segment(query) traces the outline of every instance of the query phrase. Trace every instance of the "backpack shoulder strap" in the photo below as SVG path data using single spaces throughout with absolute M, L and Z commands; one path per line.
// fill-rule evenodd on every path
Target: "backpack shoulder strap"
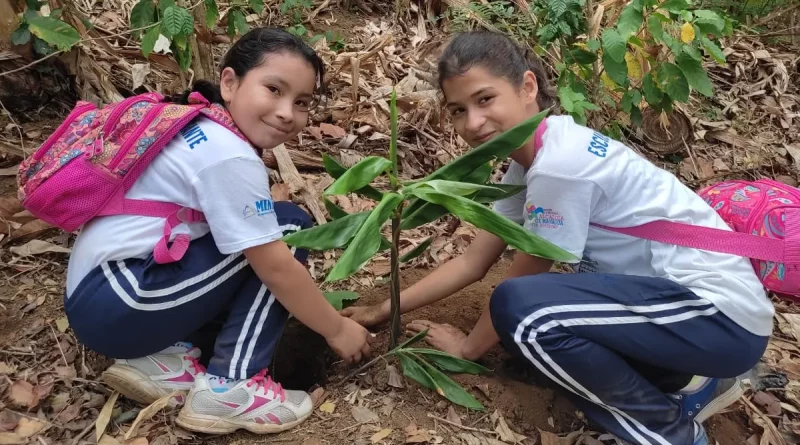
M 784 249 L 786 243 L 782 240 L 757 236 L 751 234 L 668 221 L 659 220 L 637 226 L 624 228 L 609 227 L 592 223 L 593 226 L 606 230 L 639 238 L 665 243 L 730 254 L 768 261 L 783 263 L 787 261 Z M 787 224 L 786 232 L 788 237 L 790 229 Z

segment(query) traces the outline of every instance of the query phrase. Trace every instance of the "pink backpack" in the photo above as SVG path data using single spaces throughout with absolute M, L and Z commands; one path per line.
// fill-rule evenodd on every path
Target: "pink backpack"
M 210 103 L 197 92 L 190 94 L 188 106 L 165 102 L 164 97 L 156 93 L 138 95 L 99 109 L 91 103 L 80 101 L 66 119 L 35 153 L 22 163 L 18 172 L 20 203 L 35 216 L 66 231 L 75 231 L 95 217 L 124 214 L 166 218 L 163 236 L 154 248 L 154 259 L 161 264 L 176 261 L 183 257 L 190 240 L 189 235 L 181 234 L 168 246 L 172 229 L 182 222 L 196 222 L 205 220 L 201 212 L 174 203 L 127 199 L 125 195 L 152 160 L 180 130 L 201 114 L 212 119 L 246 140 L 236 127 L 224 107 Z
M 702 189 L 698 193 L 722 218 L 734 232 L 667 221 L 657 221 L 634 227 L 624 228 L 599 227 L 612 231 L 650 240 L 717 252 L 727 253 L 750 258 L 753 266 L 764 286 L 789 301 L 800 303 L 800 189 L 769 179 L 761 179 L 754 182 L 733 180 L 720 183 Z

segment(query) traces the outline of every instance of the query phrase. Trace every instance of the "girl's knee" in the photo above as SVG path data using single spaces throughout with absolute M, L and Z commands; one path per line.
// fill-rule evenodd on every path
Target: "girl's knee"
M 279 201 L 274 203 L 276 214 L 282 226 L 287 223 L 291 223 L 298 226 L 302 229 L 306 229 L 313 226 L 313 221 L 311 215 L 296 204 L 290 201 Z
M 490 305 L 490 313 L 496 330 L 498 326 L 516 329 L 516 325 L 531 313 L 540 308 L 548 305 L 556 293 L 552 291 L 554 285 L 554 281 L 559 279 L 558 274 L 547 273 L 513 278 L 504 281 L 497 285 L 491 296 Z

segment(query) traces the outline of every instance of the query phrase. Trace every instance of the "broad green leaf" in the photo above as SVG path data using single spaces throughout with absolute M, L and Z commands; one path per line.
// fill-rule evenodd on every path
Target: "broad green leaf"
M 592 39 L 587 42 L 587 46 L 591 51 L 596 52 L 601 48 L 601 44 L 599 40 L 596 39 Z
M 236 32 L 234 14 L 235 10 L 231 10 L 227 15 L 227 32 L 228 36 L 232 38 L 235 36 Z
M 300 248 L 315 250 L 329 250 L 343 247 L 352 239 L 370 215 L 371 211 L 356 213 L 347 215 L 327 223 L 292 233 L 281 238 L 286 244 Z
M 336 179 L 340 178 L 347 170 L 334 159 L 327 154 L 323 154 L 322 158 L 324 166 L 329 175 Z M 353 192 L 368 198 L 378 201 L 382 199 L 382 193 L 371 186 L 368 185 Z
M 255 13 L 260 14 L 263 12 L 264 8 L 264 1 L 262 0 L 249 0 L 249 4 Z
M 569 4 L 567 0 L 550 0 L 544 3 L 552 12 L 556 17 L 561 16 L 567 11 Z
M 415 247 L 410 251 L 400 257 L 400 262 L 403 263 L 410 261 L 415 258 L 421 255 L 431 244 L 434 239 L 434 236 L 431 236 Z
M 645 73 L 642 83 L 642 88 L 644 95 L 645 99 L 650 105 L 654 105 L 658 104 L 662 101 L 663 97 L 663 92 L 658 86 L 654 80 L 651 72 Z
M 73 47 L 81 39 L 78 31 L 68 24 L 62 21 L 48 17 L 36 16 L 27 19 L 29 32 L 61 51 L 66 51 Z
M 701 62 L 682 52 L 677 58 L 676 61 L 678 66 L 685 76 L 690 86 L 707 97 L 711 97 L 713 94 L 713 89 L 712 84 Z
M 185 36 L 191 36 L 194 32 L 194 18 L 192 14 L 188 10 L 184 8 L 180 8 L 181 13 L 183 17 L 183 26 L 181 34 Z
M 182 14 L 179 7 L 175 6 L 169 6 L 164 12 L 162 23 L 163 29 L 167 37 L 171 38 L 182 33 L 184 25 L 183 15 Z
M 473 396 L 449 377 L 433 366 L 429 364 L 426 360 L 417 355 L 413 355 L 419 362 L 432 379 L 438 394 L 446 398 L 452 402 L 464 407 L 477 410 L 484 410 L 483 405 Z
M 658 77 L 659 83 L 663 90 L 668 94 L 670 98 L 676 101 L 683 102 L 688 101 L 690 91 L 688 82 L 684 74 L 678 66 L 669 62 L 664 62 L 658 71 Z
M 569 50 L 564 53 L 564 61 L 569 64 L 581 64 L 586 65 L 594 63 L 597 59 L 597 55 L 595 53 L 579 48 L 574 48 Z
M 205 10 L 205 23 L 207 28 L 211 29 L 215 28 L 216 23 L 219 18 L 219 11 L 218 6 L 215 0 L 204 0 Z
M 235 29 L 237 34 L 242 35 L 246 34 L 249 30 L 249 26 L 244 15 L 242 11 L 238 9 L 233 11 L 233 17 Z
M 527 143 L 533 135 L 537 127 L 547 114 L 546 109 L 514 127 L 484 143 L 452 161 L 428 176 L 425 180 L 441 179 L 454 180 L 462 180 L 467 174 L 471 173 L 489 161 L 496 159 L 501 160 L 506 158 L 513 152 Z
M 663 22 L 657 16 L 657 14 L 652 14 L 647 21 L 647 28 L 649 33 L 657 40 L 663 40 L 664 33 L 663 26 Z
M 609 28 L 604 30 L 601 37 L 604 51 L 606 53 L 615 61 L 622 64 L 625 60 L 625 53 L 627 49 L 626 43 L 620 33 L 613 29 Z
M 351 304 L 360 298 L 358 293 L 350 291 L 332 291 L 328 292 L 322 292 L 328 302 L 338 311 L 340 311 L 345 307 Z
M 185 35 L 178 35 L 173 38 L 172 43 L 178 48 L 182 50 L 186 49 L 188 45 L 188 41 Z
M 401 195 L 394 193 L 386 193 L 380 203 L 369 213 L 368 218 L 361 226 L 348 247 L 326 277 L 326 282 L 344 279 L 351 275 L 364 265 L 379 249 L 381 242 L 380 228 L 389 218 L 394 210 L 404 199 Z M 332 224 L 342 220 L 335 220 Z
M 630 113 L 633 106 L 638 106 L 641 100 L 641 93 L 636 89 L 629 89 L 623 96 L 620 104 L 622 108 L 626 113 Z
M 433 204 L 417 199 L 412 205 L 416 204 L 410 214 L 404 215 L 401 221 L 401 230 L 406 230 L 415 228 L 434 221 L 447 214 L 447 210 L 444 207 Z
M 505 199 L 514 195 L 525 189 L 525 185 L 493 184 L 490 191 L 489 189 L 479 191 L 478 193 L 468 197 L 477 203 L 487 203 Z M 590 105 L 596 109 L 600 109 L 591 104 L 587 103 L 586 109 L 591 109 L 588 105 Z
M 700 36 L 699 40 L 708 54 L 719 64 L 726 64 L 726 58 L 723 52 L 716 43 L 711 40 L 705 36 Z
M 718 33 L 722 33 L 725 27 L 725 22 L 716 12 L 708 10 L 695 10 L 694 14 L 696 18 L 695 24 L 707 24 L 713 27 Z
M 140 0 L 132 9 L 130 15 L 130 25 L 133 29 L 145 27 L 155 22 L 155 6 L 152 0 Z
M 494 234 L 502 239 L 511 246 L 528 254 L 559 261 L 572 261 L 576 259 L 573 255 L 539 236 L 527 230 L 505 217 L 482 205 L 462 197 L 448 195 L 425 188 L 419 188 L 414 191 L 415 195 L 424 200 L 444 206 L 449 212 L 479 228 Z
M 389 352 L 398 351 L 409 346 L 418 342 L 426 336 L 429 330 L 430 329 L 425 329 L 399 345 Z
M 390 148 L 389 146 L 390 160 L 395 181 L 399 177 L 398 170 L 397 148 L 398 134 L 398 115 L 396 103 L 396 92 L 393 87 L 391 96 L 390 107 L 390 125 L 391 129 L 390 133 Z
M 643 116 L 641 110 L 635 105 L 633 105 L 630 113 L 631 117 L 631 121 L 637 126 L 641 126 L 643 118 Z
M 16 30 L 12 33 L 11 40 L 14 45 L 24 45 L 28 43 L 31 38 L 31 34 L 26 24 L 23 24 Z
M 674 13 L 678 14 L 685 10 L 689 9 L 689 5 L 686 0 L 667 0 L 659 5 L 659 8 Z
M 47 43 L 43 40 L 35 36 L 33 38 L 33 48 L 36 53 L 40 55 L 48 55 L 53 53 L 56 49 L 52 46 Z
M 407 352 L 423 356 L 445 371 L 457 373 L 464 373 L 476 375 L 479 374 L 485 374 L 492 371 L 479 364 L 470 361 L 455 357 L 442 351 L 425 348 L 405 348 Z
M 683 48 L 683 53 L 691 57 L 699 62 L 702 62 L 703 58 L 702 54 L 694 47 L 691 45 L 685 45 Z
M 621 86 L 625 87 L 629 84 L 628 75 L 628 70 L 627 63 L 624 62 L 620 63 L 613 59 L 608 53 L 604 53 L 602 59 L 605 70 L 609 77 L 616 83 Z
M 323 202 L 331 217 L 334 220 L 350 215 L 347 212 L 337 205 L 326 198 L 323 198 Z
M 639 11 L 634 4 L 628 4 L 621 13 L 617 23 L 617 29 L 622 37 L 626 42 L 629 37 L 638 32 L 643 22 L 643 15 L 640 9 Z
M 432 377 L 431 377 L 423 367 L 414 360 L 413 356 L 408 355 L 401 352 L 396 353 L 396 354 L 400 360 L 403 373 L 405 376 L 415 381 L 424 387 L 433 390 L 437 389 Z
M 192 53 L 190 48 L 188 44 L 181 48 L 176 45 L 172 45 L 177 61 L 181 70 L 185 72 L 190 68 L 192 59 Z M 185 41 L 185 36 L 179 36 L 179 37 Z
M 459 196 L 465 196 L 482 191 L 487 190 L 495 191 L 497 193 L 501 193 L 502 191 L 490 185 L 475 184 L 455 181 L 439 180 L 432 180 L 418 183 L 403 190 L 407 193 L 412 193 L 414 189 L 422 187 L 428 187 L 433 189 L 442 193 Z
M 362 188 L 370 183 L 376 177 L 391 167 L 391 161 L 385 158 L 376 156 L 370 156 L 363 159 L 349 169 L 324 191 L 323 195 L 343 195 Z
M 156 43 L 161 33 L 161 24 L 149 29 L 148 30 L 143 37 L 142 42 L 142 52 L 146 59 L 153 50 Z
M 570 87 L 563 87 L 558 89 L 559 102 L 562 108 L 569 113 L 573 112 L 575 108 L 574 103 L 572 99 L 572 91 Z

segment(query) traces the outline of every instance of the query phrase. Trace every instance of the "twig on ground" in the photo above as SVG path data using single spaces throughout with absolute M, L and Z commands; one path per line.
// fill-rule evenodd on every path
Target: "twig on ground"
M 2 101 L 0 101 L 0 106 L 6 114 L 11 121 L 15 126 L 19 135 L 20 141 L 20 146 L 24 155 L 26 155 L 23 135 L 22 132 L 21 127 L 15 120 L 8 109 L 4 105 Z
M 60 344 L 59 340 L 54 328 L 53 329 L 52 323 L 48 323 L 49 326 L 54 336 L 55 341 L 61 354 L 64 361 L 65 366 L 69 366 L 69 364 L 64 353 L 63 349 Z
M 443 418 L 437 416 L 431 413 L 427 413 L 427 417 L 440 421 L 457 428 L 470 431 L 493 435 L 497 436 L 497 432 L 488 430 L 461 425 Z

